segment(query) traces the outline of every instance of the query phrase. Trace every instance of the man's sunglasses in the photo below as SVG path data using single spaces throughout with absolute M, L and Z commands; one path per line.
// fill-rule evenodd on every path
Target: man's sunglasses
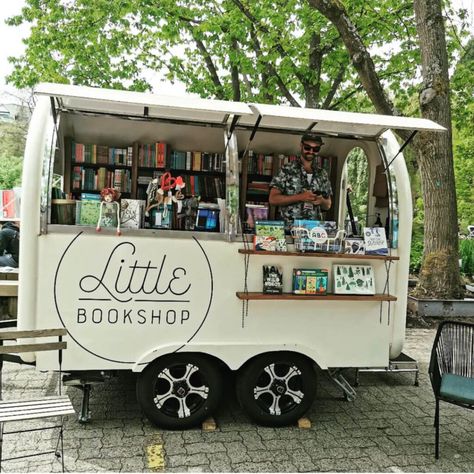
M 312 151 L 316 153 L 320 151 L 321 147 L 321 145 L 311 146 L 312 145 L 303 144 L 303 147 L 306 152 Z

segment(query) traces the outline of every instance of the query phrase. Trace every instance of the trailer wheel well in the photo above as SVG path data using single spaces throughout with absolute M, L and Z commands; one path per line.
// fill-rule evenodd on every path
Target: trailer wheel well
M 221 359 L 208 353 L 196 351 L 192 351 L 190 352 L 183 352 L 169 353 L 163 354 L 156 358 L 148 362 L 145 367 L 146 367 L 160 359 L 164 357 L 173 356 L 171 355 L 178 354 L 196 355 L 203 358 L 204 358 L 217 365 L 221 369 L 230 371 L 229 366 Z
M 286 354 L 297 355 L 305 359 L 310 363 L 316 365 L 319 369 L 319 366 L 316 361 L 305 354 L 300 352 L 294 351 L 270 351 L 268 352 L 263 352 L 255 355 L 243 363 L 237 370 L 239 371 L 244 369 L 245 368 L 250 364 L 257 358 L 264 355 L 275 354 L 280 354 L 278 355 Z

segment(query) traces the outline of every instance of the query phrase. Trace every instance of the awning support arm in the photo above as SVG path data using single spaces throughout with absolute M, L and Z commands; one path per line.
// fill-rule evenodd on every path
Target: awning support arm
M 51 108 L 53 119 L 54 124 L 57 125 L 57 114 L 55 106 L 54 97 L 51 96 L 50 99 L 51 104 Z
M 414 130 L 411 134 L 403 144 L 398 151 L 391 161 L 390 161 L 384 169 L 383 171 L 384 173 L 388 170 L 390 166 L 397 157 L 405 148 L 412 140 L 416 134 L 417 134 L 418 130 Z
M 228 138 L 229 140 L 231 136 L 235 129 L 240 118 L 240 115 L 234 115 L 233 119 L 230 126 L 228 134 Z
M 262 119 L 262 115 L 261 117 L 260 113 L 255 123 L 251 133 L 247 144 L 243 154 L 242 155 L 242 159 L 243 159 L 248 151 L 249 146 L 252 141 L 254 137 L 257 132 L 259 125 Z

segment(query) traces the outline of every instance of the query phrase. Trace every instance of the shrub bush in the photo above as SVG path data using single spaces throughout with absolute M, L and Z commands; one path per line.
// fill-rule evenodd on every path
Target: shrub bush
M 464 239 L 459 241 L 459 254 L 462 261 L 461 269 L 462 273 L 472 277 L 474 274 L 474 239 Z

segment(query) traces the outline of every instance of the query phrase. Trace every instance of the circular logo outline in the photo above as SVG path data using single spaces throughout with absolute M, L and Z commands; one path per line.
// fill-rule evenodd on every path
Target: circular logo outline
M 87 352 L 96 357 L 107 361 L 122 364 L 135 364 L 137 361 L 125 361 L 112 359 L 98 354 L 89 349 L 77 340 L 67 327 L 62 317 L 59 309 L 57 293 L 57 288 L 58 276 L 61 266 L 66 255 L 69 250 L 74 243 L 84 232 L 82 231 L 76 235 L 68 245 L 61 256 L 55 272 L 53 292 L 54 296 L 54 302 L 57 314 L 64 328 L 68 330 L 68 334 L 75 343 Z M 174 353 L 179 351 L 194 339 L 204 324 L 209 314 L 213 298 L 213 275 L 211 265 L 208 257 L 204 249 L 196 237 L 192 237 L 203 254 L 209 269 L 210 283 L 210 293 L 208 306 L 204 316 L 200 324 L 191 337 L 181 346 L 172 352 Z M 138 365 L 145 365 L 148 363 L 141 363 Z

